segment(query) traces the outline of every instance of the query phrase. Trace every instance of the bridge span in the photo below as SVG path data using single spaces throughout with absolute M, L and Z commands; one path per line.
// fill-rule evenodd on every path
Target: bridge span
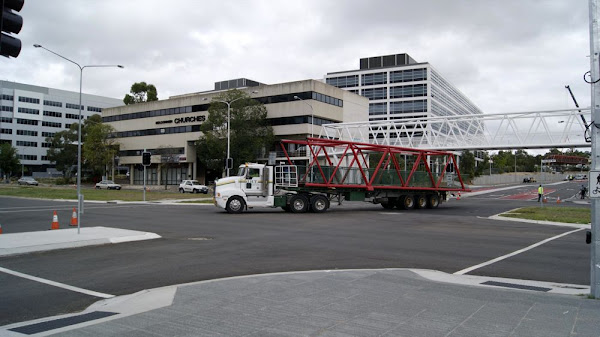
M 591 125 L 590 108 L 577 109 L 489 114 L 426 117 L 422 116 L 409 117 L 394 121 L 372 121 L 330 124 L 322 126 L 320 137 L 371 143 L 392 145 L 415 148 L 423 148 L 441 150 L 492 150 L 515 149 L 572 148 L 581 148 L 590 147 L 589 138 Z

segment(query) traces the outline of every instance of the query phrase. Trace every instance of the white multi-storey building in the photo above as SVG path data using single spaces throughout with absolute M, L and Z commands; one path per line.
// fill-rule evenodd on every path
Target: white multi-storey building
M 393 55 L 379 56 L 360 59 L 360 69 L 354 70 L 328 73 L 325 77 L 326 83 L 366 97 L 370 100 L 369 107 L 369 120 L 372 124 L 376 123 L 380 124 L 386 121 L 390 123 L 418 119 L 425 121 L 430 117 L 475 114 L 479 114 L 483 112 L 463 94 L 446 80 L 428 63 L 419 63 L 406 54 Z M 404 137 L 420 137 L 431 128 L 439 127 L 425 122 L 411 125 L 399 136 Z M 480 128 L 472 128 L 466 123 L 456 125 L 463 132 L 479 132 Z M 448 134 L 459 130 L 434 130 Z M 387 135 L 380 133 L 370 136 L 381 138 Z
M 0 142 L 12 144 L 18 151 L 21 163 L 26 167 L 28 172 L 37 172 L 44 171 L 54 165 L 47 159 L 46 155 L 49 145 L 45 140 L 57 132 L 69 129 L 70 125 L 77 122 L 79 114 L 79 92 L 61 90 L 7 81 L 0 81 L 1 108 L 0 115 Z M 103 108 L 112 107 L 123 105 L 122 100 L 89 94 L 82 94 L 82 118 L 85 119 L 94 114 L 101 114 Z

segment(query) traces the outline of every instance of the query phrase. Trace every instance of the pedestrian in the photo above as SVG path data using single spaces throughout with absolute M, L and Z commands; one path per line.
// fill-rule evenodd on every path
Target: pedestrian
M 581 186 L 580 193 L 580 197 L 581 199 L 585 199 L 585 196 L 587 192 L 587 190 L 586 186 L 582 184 Z
M 540 184 L 538 188 L 538 202 L 540 202 L 540 201 L 543 197 L 543 188 L 541 184 Z

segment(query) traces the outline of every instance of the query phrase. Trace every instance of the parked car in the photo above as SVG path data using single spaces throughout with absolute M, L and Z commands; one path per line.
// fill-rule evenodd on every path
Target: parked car
M 583 174 L 576 174 L 574 178 L 576 180 L 587 180 L 587 175 Z
M 537 180 L 533 177 L 526 177 L 523 179 L 523 183 L 535 183 L 536 181 Z
M 21 177 L 18 181 L 18 185 L 31 185 L 38 186 L 39 183 L 32 177 Z
M 182 193 L 188 192 L 193 193 L 202 193 L 207 194 L 208 192 L 208 187 L 204 185 L 198 184 L 200 183 L 196 180 L 183 180 L 181 184 L 179 186 L 179 192 Z
M 104 188 L 109 190 L 111 189 L 120 190 L 122 185 L 114 183 L 114 181 L 110 180 L 103 180 L 99 182 L 95 185 L 96 190 L 97 189 L 102 189 Z

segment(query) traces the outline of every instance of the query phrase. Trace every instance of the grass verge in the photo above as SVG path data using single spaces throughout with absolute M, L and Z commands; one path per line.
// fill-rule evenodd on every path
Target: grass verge
M 506 213 L 500 214 L 500 216 L 514 218 L 534 220 L 581 224 L 588 224 L 591 220 L 591 212 L 590 208 L 545 206 L 543 207 L 529 207 L 519 208 Z
M 56 199 L 77 200 L 77 195 L 76 187 L 71 186 L 60 187 L 50 186 L 0 186 L 0 196 L 8 196 L 25 197 L 47 199 Z M 97 190 L 92 187 L 86 187 L 82 186 L 82 190 L 85 200 L 102 201 L 118 200 L 125 201 L 143 201 L 143 190 Z M 170 199 L 181 200 L 205 197 L 209 197 L 211 195 L 197 194 L 182 194 L 174 191 L 154 190 L 146 191 L 146 201 L 152 201 Z

